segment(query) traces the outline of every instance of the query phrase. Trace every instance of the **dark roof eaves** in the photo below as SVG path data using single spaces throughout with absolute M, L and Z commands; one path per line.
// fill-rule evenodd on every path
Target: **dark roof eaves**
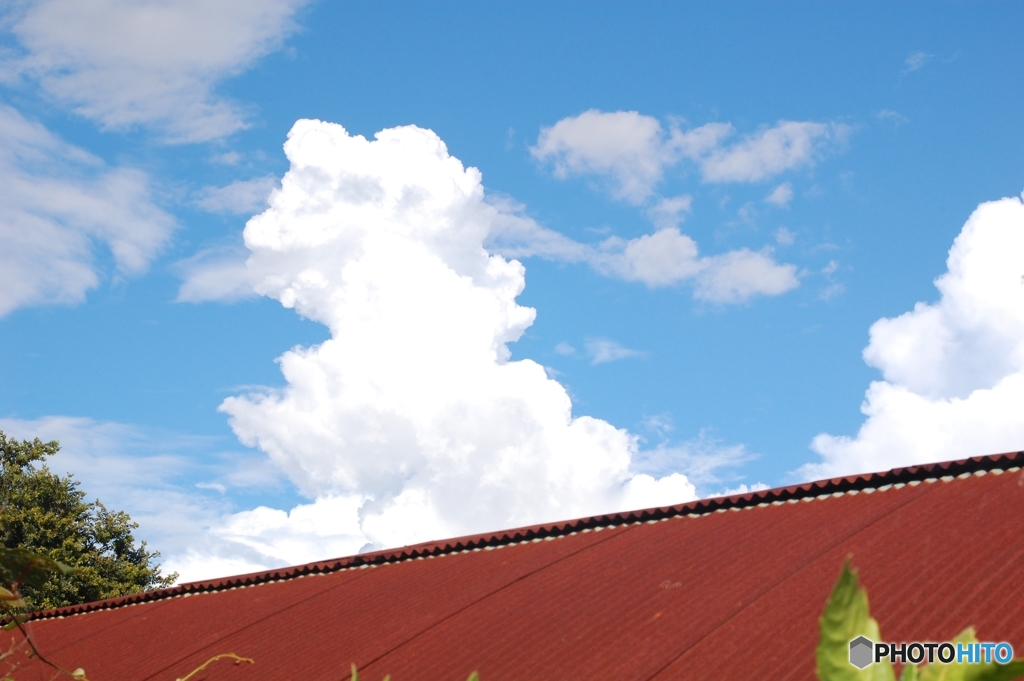
M 724 510 L 738 510 L 758 505 L 793 501 L 946 477 L 954 477 L 1024 466 L 1024 450 L 946 462 L 898 468 L 883 472 L 835 478 L 742 494 L 702 499 L 680 505 L 611 514 L 512 529 L 495 533 L 467 536 L 284 568 L 206 581 L 188 583 L 164 589 L 60 608 L 31 614 L 31 620 L 59 618 L 169 599 L 242 588 L 347 570 L 380 566 L 412 560 L 494 548 L 640 522 L 654 522 L 680 516 L 700 516 Z

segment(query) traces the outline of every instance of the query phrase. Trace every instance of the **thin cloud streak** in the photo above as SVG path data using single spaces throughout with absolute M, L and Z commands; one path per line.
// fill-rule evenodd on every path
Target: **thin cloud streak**
M 36 82 L 46 94 L 107 129 L 124 129 L 142 125 L 158 132 L 167 143 L 204 142 L 222 137 L 249 126 L 246 108 L 214 94 L 217 82 L 246 70 L 261 57 L 279 48 L 285 39 L 296 30 L 295 14 L 308 0 L 181 0 L 171 3 L 156 3 L 139 0 L 36 0 L 12 5 L 1 18 L 9 27 L 20 49 L 8 54 L 0 66 L 9 73 L 8 82 Z
M 196 193 L 195 202 L 200 208 L 213 213 L 220 213 L 250 216 L 260 212 L 267 207 L 269 195 L 277 185 L 277 180 L 272 176 L 264 176 L 250 179 L 236 181 L 221 187 L 209 186 L 203 188 Z
M 919 70 L 928 64 L 933 59 L 935 55 L 923 52 L 924 51 L 914 51 L 904 60 L 904 73 L 908 73 Z
M 138 169 L 107 166 L 102 160 L 58 138 L 40 124 L 26 119 L 14 109 L 0 104 L 0 243 L 0 318 L 20 307 L 44 304 L 72 304 L 82 302 L 88 290 L 97 287 L 104 276 L 135 276 L 143 273 L 168 242 L 178 223 L 153 202 L 150 178 Z M 113 273 L 100 265 L 96 250 L 107 248 L 114 260 Z
M 561 234 L 543 227 L 524 214 L 521 206 L 500 199 L 491 201 L 498 211 L 485 243 L 491 251 L 513 258 L 538 257 L 556 261 L 586 263 L 602 275 L 627 281 L 640 282 L 652 288 L 692 283 L 696 300 L 722 304 L 743 303 L 758 295 L 780 295 L 800 286 L 795 265 L 777 263 L 770 248 L 755 251 L 742 249 L 712 256 L 701 256 L 695 241 L 675 228 L 666 228 L 629 240 L 611 236 L 595 246 L 579 243 Z
M 590 338 L 585 340 L 584 347 L 592 365 L 603 364 L 629 358 L 640 357 L 646 356 L 646 353 L 631 349 L 624 346 L 613 340 L 605 338 Z

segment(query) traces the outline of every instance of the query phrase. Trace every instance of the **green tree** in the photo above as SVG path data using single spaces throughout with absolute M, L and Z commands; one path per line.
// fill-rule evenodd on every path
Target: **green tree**
M 104 599 L 169 586 L 175 581 L 177 575 L 162 576 L 156 560 L 160 553 L 148 551 L 145 542 L 137 542 L 132 533 L 138 526 L 124 511 L 110 511 L 99 501 L 87 502 L 78 482 L 69 475 L 62 477 L 50 471 L 43 461 L 59 451 L 59 442 L 23 441 L 9 438 L 0 430 L 0 538 L 4 547 L 32 551 L 76 569 L 70 573 L 57 575 L 37 586 L 23 584 L 22 593 L 29 609 L 39 610 Z

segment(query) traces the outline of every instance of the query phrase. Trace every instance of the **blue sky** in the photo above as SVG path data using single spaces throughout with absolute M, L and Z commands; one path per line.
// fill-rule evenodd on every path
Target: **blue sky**
M 0 20 L 0 182 L 0 428 L 22 437 L 60 438 L 65 448 L 53 467 L 73 471 L 87 491 L 134 514 L 145 536 L 186 579 L 319 558 L 366 548 L 765 485 L 1020 448 L 1021 298 L 1024 167 L 1023 11 L 1015 3 L 862 5 L 611 3 L 335 3 L 288 0 L 176 2 L 36 0 L 16 3 Z M 449 248 L 398 227 L 379 259 L 312 238 L 323 189 L 301 180 L 298 157 L 312 165 L 412 184 L 434 197 L 444 225 L 463 219 L 433 183 L 441 176 L 480 190 L 481 232 Z M 514 302 L 537 311 L 535 321 L 492 321 L 472 300 L 507 306 L 514 297 L 463 259 L 481 251 L 523 263 L 525 288 Z M 396 316 L 366 317 L 363 337 L 341 300 L 362 275 L 367 286 L 389 281 Z M 447 350 L 510 326 L 509 356 L 474 364 Z M 436 399 L 460 414 L 462 432 L 410 397 L 431 380 L 451 388 Z M 355 385 L 401 365 L 369 421 Z M 427 139 L 442 139 L 449 155 L 483 174 L 479 181 L 423 156 Z M 282 299 L 314 270 L 335 298 Z M 434 133 L 394 133 L 393 153 L 355 138 L 410 124 Z M 560 419 L 561 389 L 594 431 L 575 441 L 586 421 L 532 427 Z M 276 359 L 298 345 L 302 378 L 286 380 Z M 341 125 L 296 132 L 294 159 L 281 148 L 300 118 Z M 372 268 L 408 246 L 407 274 Z M 337 193 L 326 213 L 344 222 L 357 210 Z M 312 385 L 327 376 L 347 386 L 318 402 Z M 391 449 L 357 444 L 371 420 Z M 447 288 L 441 270 L 471 278 L 475 289 Z M 500 399 L 473 381 L 492 372 L 506 394 Z M 504 367 L 543 367 L 547 377 L 512 378 Z M 274 232 L 299 234 L 292 252 L 272 246 Z M 269 206 L 262 238 L 242 229 Z M 387 215 L 357 213 L 369 229 Z M 297 184 L 279 190 L 290 168 Z

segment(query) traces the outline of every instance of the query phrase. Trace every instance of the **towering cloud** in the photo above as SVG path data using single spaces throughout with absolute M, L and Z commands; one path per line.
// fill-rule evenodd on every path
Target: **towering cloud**
M 245 231 L 249 276 L 259 292 L 330 328 L 331 338 L 317 347 L 293 349 L 278 359 L 288 386 L 229 398 L 221 406 L 241 440 L 265 450 L 321 508 L 349 508 L 337 499 L 355 499 L 361 533 L 371 545 L 398 545 L 443 536 L 636 507 L 680 502 L 694 497 L 694 487 L 678 472 L 658 479 L 630 470 L 638 446 L 636 437 L 601 420 L 573 414 L 567 391 L 531 360 L 511 361 L 508 347 L 533 321 L 536 312 L 515 303 L 525 284 L 522 264 L 488 253 L 483 244 L 499 211 L 485 201 L 480 173 L 451 157 L 435 133 L 412 126 L 381 131 L 373 141 L 350 135 L 339 125 L 306 120 L 296 123 L 284 148 L 292 166 L 270 198 L 270 209 L 249 221 Z
M 918 303 L 913 310 L 893 319 L 880 319 L 871 327 L 869 344 L 863 353 L 866 363 L 881 370 L 884 380 L 871 383 L 862 410 L 868 418 L 855 438 L 820 434 L 811 445 L 824 461 L 804 466 L 800 472 L 804 477 L 822 477 L 1024 449 L 1024 299 L 1024 205 L 1015 197 L 980 205 L 967 222 L 948 253 L 948 271 L 935 281 L 941 297 L 936 303 Z

